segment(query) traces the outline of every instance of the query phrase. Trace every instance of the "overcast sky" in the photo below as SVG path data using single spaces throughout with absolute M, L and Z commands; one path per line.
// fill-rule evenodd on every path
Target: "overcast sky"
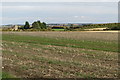
M 13 2 L 7 2 L 7 0 L 6 1 L 5 3 L 4 0 L 1 6 L 2 6 L 2 16 L 0 16 L 1 19 L 2 17 L 2 24 L 24 24 L 25 21 L 29 21 L 31 23 L 36 20 L 40 20 L 41 22 L 52 23 L 107 23 L 118 22 L 118 2 L 15 2 L 12 0 Z M 104 1 L 108 1 L 106 0 L 101 0 Z M 34 0 L 30 0 L 32 1 Z M 69 0 L 71 1 L 73 0 Z M 112 0 L 108 0 L 110 1 Z
M 120 0 L 0 0 L 3 2 L 118 2 Z

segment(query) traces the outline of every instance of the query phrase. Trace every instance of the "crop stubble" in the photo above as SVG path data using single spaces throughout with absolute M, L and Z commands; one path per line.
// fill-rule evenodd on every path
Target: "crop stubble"
M 41 77 L 66 78 L 77 77 L 84 78 L 88 77 L 107 78 L 116 78 L 117 76 L 118 66 L 117 61 L 118 59 L 117 52 L 107 51 L 98 50 L 79 48 L 70 47 L 62 46 L 50 45 L 44 44 L 46 45 L 41 44 L 27 43 L 23 42 L 11 41 L 3 39 L 3 64 L 4 68 L 3 71 L 8 71 L 8 72 L 16 77 Z M 113 42 L 117 42 L 118 36 L 118 34 L 116 33 L 103 33 L 97 32 L 99 33 L 85 32 L 11 32 L 3 32 L 3 37 L 4 39 L 4 34 L 6 35 L 11 34 L 11 36 L 14 34 L 28 36 L 28 35 L 32 37 L 32 36 L 41 37 L 41 36 L 53 38 L 53 39 L 56 38 L 58 39 L 62 37 L 63 38 L 73 39 L 80 40 L 95 40 Z

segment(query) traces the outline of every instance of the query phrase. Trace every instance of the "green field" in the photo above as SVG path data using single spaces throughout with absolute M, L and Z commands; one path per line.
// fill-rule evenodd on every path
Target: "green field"
M 54 31 L 65 31 L 65 29 L 51 29 Z
M 97 33 L 95 34 L 99 35 L 94 38 L 93 37 L 88 39 L 88 38 L 92 32 L 85 36 L 80 35 L 79 38 L 73 38 L 76 36 L 74 32 L 73 31 L 73 35 L 69 35 L 72 37 L 68 38 L 67 34 L 68 36 L 67 32 L 62 33 L 58 32 L 53 32 L 56 34 L 55 35 L 51 32 L 50 31 L 48 36 L 47 32 L 43 34 L 46 36 L 40 36 L 44 33 L 40 32 L 22 33 L 23 32 L 16 33 L 18 32 L 10 33 L 4 32 L 2 35 L 2 40 L 3 48 L 2 53 L 3 51 L 3 67 L 4 65 L 3 72 L 5 73 L 7 72 L 8 77 L 12 75 L 14 77 L 21 77 L 21 78 L 25 77 L 34 78 L 39 77 L 66 78 L 113 78 L 117 78 L 118 66 L 117 64 L 118 60 L 118 53 L 117 55 L 118 50 L 118 46 L 117 39 L 115 40 L 112 39 L 114 34 L 114 37 L 115 37 L 117 33 L 112 33 L 112 34 L 108 33 L 103 33 L 112 37 L 111 40 L 104 40 L 105 37 L 101 37 L 100 39 L 96 38 L 99 37 L 102 33 Z M 60 37 L 57 36 L 57 34 L 65 34 Z M 78 34 L 83 34 L 80 32 L 78 32 Z M 83 38 L 80 37 L 85 37 Z

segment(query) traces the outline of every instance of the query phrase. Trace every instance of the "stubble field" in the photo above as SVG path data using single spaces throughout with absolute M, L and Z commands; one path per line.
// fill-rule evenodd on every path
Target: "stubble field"
M 118 33 L 116 32 L 59 32 L 55 31 L 57 32 L 3 32 L 2 35 L 2 46 L 3 66 L 3 77 L 8 77 L 27 78 L 25 77 L 32 78 L 36 78 L 41 77 L 46 78 L 117 78 L 118 76 L 118 48 Z

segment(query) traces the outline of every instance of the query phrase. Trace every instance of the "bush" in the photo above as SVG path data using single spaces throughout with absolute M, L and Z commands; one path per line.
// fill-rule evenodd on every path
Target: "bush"
M 120 26 L 116 26 L 114 27 L 109 28 L 112 30 L 120 30 Z

